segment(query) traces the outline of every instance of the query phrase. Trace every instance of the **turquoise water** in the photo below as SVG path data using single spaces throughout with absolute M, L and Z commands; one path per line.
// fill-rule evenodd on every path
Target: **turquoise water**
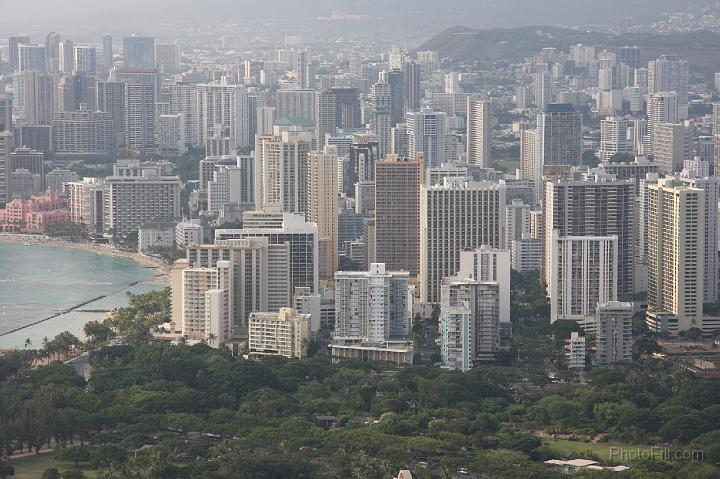
M 142 283 L 154 278 L 158 274 L 155 269 L 148 268 L 126 259 L 100 255 L 95 253 L 40 245 L 0 244 L 0 334 L 34 322 L 98 297 L 103 298 L 83 306 L 79 310 L 107 310 L 127 305 L 127 292 L 138 293 L 164 287 L 160 284 Z M 51 338 L 63 331 L 69 331 L 81 337 L 84 324 L 105 315 L 105 313 L 73 311 L 13 333 L 0 336 L 0 349 L 23 348 L 26 339 L 31 339 L 31 348 L 40 348 L 44 337 Z M 134 286 L 128 285 L 140 281 Z

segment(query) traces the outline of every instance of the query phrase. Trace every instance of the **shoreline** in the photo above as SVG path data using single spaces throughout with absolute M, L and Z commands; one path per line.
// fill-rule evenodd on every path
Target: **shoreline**
M 22 244 L 29 243 L 33 245 L 37 245 L 48 246 L 57 248 L 72 249 L 80 251 L 125 259 L 133 262 L 149 269 L 155 269 L 159 274 L 151 279 L 141 282 L 149 284 L 161 284 L 170 285 L 170 279 L 171 265 L 160 259 L 147 256 L 137 253 L 133 253 L 119 250 L 108 245 L 104 245 L 86 242 L 80 243 L 71 242 L 63 240 L 56 240 L 43 235 L 39 235 L 8 233 L 0 233 L 0 243 L 11 244 Z

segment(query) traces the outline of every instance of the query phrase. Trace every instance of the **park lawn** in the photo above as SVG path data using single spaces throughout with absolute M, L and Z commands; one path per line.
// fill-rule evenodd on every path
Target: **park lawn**
M 625 451 L 642 451 L 641 455 L 646 452 L 650 455 L 651 446 L 643 445 L 633 445 L 614 443 L 594 443 L 565 440 L 558 440 L 544 439 L 543 444 L 560 457 L 566 457 L 579 455 L 585 452 L 589 452 L 601 460 L 600 461 L 609 465 L 619 464 L 628 462 L 627 457 L 621 457 L 619 456 L 611 457 L 611 448 L 621 448 Z
M 53 467 L 57 468 L 61 472 L 70 469 L 75 469 L 74 464 L 55 460 L 55 453 L 51 452 L 43 454 L 10 461 L 7 464 L 15 468 L 15 475 L 10 477 L 14 479 L 38 479 L 42 477 L 42 473 L 48 468 Z M 83 471 L 87 479 L 100 479 L 102 476 L 100 470 L 93 470 L 86 464 L 81 464 L 80 467 Z

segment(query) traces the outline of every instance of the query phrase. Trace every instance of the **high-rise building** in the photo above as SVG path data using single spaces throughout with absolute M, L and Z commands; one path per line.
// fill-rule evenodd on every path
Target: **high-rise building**
M 633 260 L 635 255 L 634 228 L 635 219 L 634 210 L 634 182 L 627 180 L 618 180 L 610 174 L 592 173 L 584 177 L 549 181 L 545 185 L 544 217 L 545 225 L 545 282 L 549 287 L 551 283 L 551 267 L 553 236 L 556 229 L 559 236 L 594 236 L 603 237 L 612 236 L 616 237 L 619 260 L 617 264 L 617 294 L 621 299 L 633 295 Z
M 558 229 L 551 233 L 550 244 L 549 288 L 551 308 L 550 319 L 551 323 L 561 320 L 576 320 L 584 330 L 590 332 L 595 330 L 595 313 L 598 302 L 617 301 L 618 289 L 618 240 L 616 236 L 560 236 Z
M 665 331 L 672 334 L 687 330 L 693 327 L 702 328 L 704 289 L 705 224 L 705 191 L 684 184 L 674 179 L 659 179 L 657 184 L 648 186 L 649 219 L 648 224 L 648 306 L 647 323 L 651 330 L 657 332 Z
M 30 43 L 30 38 L 27 36 L 10 36 L 8 39 L 8 60 L 11 72 L 17 70 L 19 65 L 19 45 L 25 45 Z
M 491 125 L 490 106 L 489 102 L 468 97 L 467 102 L 467 152 L 467 162 L 482 167 L 491 167 L 492 163 L 491 153 L 492 149 L 491 144 Z
M 534 90 L 535 104 L 540 110 L 545 110 L 548 105 L 552 103 L 552 90 L 553 88 L 552 79 L 549 72 L 545 71 L 541 71 L 534 75 Z
M 51 125 L 57 102 L 56 98 L 58 87 L 56 75 L 48 73 L 40 73 L 33 71 L 26 71 L 23 73 L 24 83 L 24 111 L 26 123 L 40 125 Z
M 75 181 L 68 184 L 70 219 L 73 223 L 80 225 L 84 225 L 87 231 L 90 236 L 99 236 L 103 234 L 104 209 L 103 203 L 104 199 L 104 182 L 95 178 L 84 178 L 80 181 Z
M 103 69 L 106 74 L 101 77 L 103 79 L 107 78 L 107 74 L 114 66 L 113 47 L 113 40 L 111 34 L 104 34 L 102 38 L 102 47 Z
M 59 45 L 61 41 L 61 37 L 59 33 L 51 32 L 46 37 L 45 45 L 46 61 L 46 67 L 48 72 L 59 72 Z
M 216 239 L 214 244 L 189 246 L 186 251 L 186 267 L 197 268 L 216 268 L 221 261 L 229 261 L 233 286 L 230 290 L 227 305 L 229 321 L 236 334 L 247 335 L 248 319 L 251 313 L 260 311 L 275 310 L 290 305 L 289 254 L 288 244 L 271 244 L 268 238 L 256 237 L 226 240 Z M 175 301 L 176 288 L 173 284 L 173 301 Z
M 349 161 L 343 163 L 341 170 L 342 174 L 342 186 L 341 191 L 350 197 L 355 196 L 355 185 L 359 183 L 373 182 L 375 179 L 375 166 L 377 161 L 386 157 L 380 155 L 380 151 L 379 143 L 375 137 L 371 135 L 352 135 L 352 141 L 349 150 L 347 160 Z
M 603 162 L 609 161 L 614 155 L 618 154 L 633 155 L 633 144 L 632 140 L 628 138 L 628 121 L 623 117 L 607 117 L 601 121 L 601 128 L 600 147 L 598 153 L 599 159 Z
M 155 85 L 147 83 L 131 82 L 126 82 L 124 94 L 124 122 L 125 134 L 124 145 L 128 150 L 137 152 L 142 155 L 156 150 L 155 127 L 155 111 L 154 98 L 156 94 Z
M 200 84 L 197 85 L 197 93 L 198 135 L 200 143 L 207 148 L 212 139 L 219 138 L 228 145 L 229 151 L 215 152 L 222 154 L 230 154 L 237 150 L 247 149 L 251 146 L 250 131 L 250 111 L 247 93 L 244 86 L 230 83 L 224 77 L 220 82 Z
M 512 199 L 510 204 L 506 206 L 506 239 L 505 244 L 506 248 L 510 248 L 513 240 L 520 240 L 526 237 L 530 237 L 531 230 L 530 217 L 531 206 L 526 204 L 520 199 Z M 511 260 L 512 262 L 512 253 Z
M 482 282 L 458 276 L 444 278 L 442 283 L 439 333 L 442 365 L 445 368 L 465 371 L 473 367 L 475 361 L 491 360 L 500 349 L 500 313 L 499 284 L 494 282 Z
M 46 53 L 44 45 L 18 44 L 18 71 L 21 72 L 31 71 L 38 72 L 46 72 Z
M 197 89 L 196 85 L 181 83 L 177 83 L 169 86 L 170 101 L 170 114 L 182 114 L 184 118 L 185 128 L 185 137 L 188 144 L 193 147 L 197 147 L 201 145 L 199 137 Z
M 456 275 L 460 267 L 460 254 L 464 248 L 477 248 L 484 245 L 494 248 L 505 249 L 505 236 L 506 190 L 505 186 L 492 182 L 477 182 L 462 178 L 448 178 L 443 185 L 421 186 L 420 203 L 420 295 L 422 302 L 435 303 L 440 302 L 440 287 L 443 278 Z
M 9 131 L 0 131 L 0 204 L 5 205 L 9 200 L 8 189 L 7 185 L 9 180 L 9 171 L 7 170 L 7 166 L 10 161 L 10 157 L 13 145 L 13 134 Z
M 214 267 L 186 267 L 182 269 L 182 290 L 172 293 L 182 295 L 181 306 L 181 315 L 179 319 L 182 334 L 189 339 L 206 341 L 211 347 L 218 348 L 231 337 L 232 331 L 231 315 L 232 309 L 231 303 L 235 286 L 234 279 L 233 264 L 229 261 L 217 261 Z
M 688 92 L 689 64 L 687 60 L 680 59 L 675 55 L 662 55 L 659 59 L 653 60 L 648 63 L 648 94 L 651 95 L 661 92 L 676 92 L 678 99 L 678 115 L 680 119 L 686 119 L 688 116 Z
M 45 173 L 44 162 L 44 153 L 25 147 L 18 147 L 10 155 L 5 167 L 7 173 L 10 174 L 18 170 L 25 170 L 35 178 L 39 178 L 40 182 L 34 190 L 29 194 L 37 193 L 45 189 L 44 182 Z M 8 197 L 15 197 L 11 185 L 8 189 Z M 18 197 L 25 196 L 31 195 L 18 195 Z
M 68 112 L 55 112 L 52 123 L 52 139 L 53 151 L 58 155 L 81 155 L 85 154 L 102 155 L 115 151 L 116 145 L 116 139 L 113 119 L 111 113 L 93 112 L 83 109 L 78 111 Z
M 383 160 L 375 163 L 375 220 L 376 260 L 383 263 L 391 270 L 409 272 L 411 276 L 417 276 L 419 271 L 420 225 L 420 189 L 424 181 L 425 165 L 421 155 L 411 159 L 389 155 Z
M 306 358 L 310 339 L 310 314 L 302 314 L 291 308 L 281 308 L 278 313 L 255 312 L 250 315 L 248 323 L 249 355 L 254 356 L 282 356 L 290 358 Z
M 381 80 L 373 85 L 370 96 L 371 106 L 370 120 L 371 130 L 377 138 L 379 147 L 379 154 L 383 157 L 390 153 L 391 141 L 392 113 L 392 100 L 390 86 L 387 82 Z
M 258 208 L 269 207 L 275 207 L 287 212 L 305 213 L 307 205 L 307 188 L 308 154 L 312 146 L 312 133 L 308 130 L 301 127 L 289 127 L 283 128 L 276 126 L 273 135 L 257 135 L 255 151 L 256 165 L 255 202 Z
M 158 141 L 157 146 L 159 154 L 165 156 L 179 156 L 185 154 L 187 151 L 185 132 L 184 115 L 180 114 L 168 114 L 164 115 L 159 115 L 157 121 L 157 135 Z
M 647 134 L 644 140 L 645 152 L 651 155 L 653 146 L 653 138 L 656 125 L 663 123 L 679 123 L 678 105 L 679 105 L 677 92 L 656 92 L 648 97 L 647 110 Z
M 596 321 L 597 332 L 596 345 L 597 349 L 596 358 L 596 363 L 601 366 L 606 366 L 618 362 L 632 361 L 632 319 L 633 311 L 631 303 L 612 301 L 599 303 L 596 310 Z
M 96 85 L 96 93 L 97 97 L 96 102 L 98 111 L 109 113 L 113 121 L 115 141 L 117 146 L 124 145 L 125 137 L 125 123 L 126 119 L 125 106 L 125 83 L 112 81 L 99 81 Z
M 245 212 L 243 216 L 243 229 L 236 230 L 230 229 L 216 231 L 215 237 L 216 241 L 226 239 L 239 239 L 255 237 L 267 237 L 271 245 L 280 245 L 289 244 L 290 282 L 291 291 L 298 287 L 308 287 L 313 294 L 319 292 L 319 242 L 317 225 L 306 222 L 302 214 L 297 214 L 268 210 L 264 211 Z
M 720 259 L 716 245 L 718 240 L 718 223 L 717 206 L 720 199 L 720 180 L 714 176 L 704 176 L 696 175 L 691 172 L 684 171 L 677 179 L 685 185 L 705 191 L 704 217 L 705 215 L 704 260 L 704 303 L 715 303 L 720 293 L 718 282 L 718 271 L 720 267 Z
M 5 131 L 12 131 L 13 125 L 13 99 L 12 94 L 6 93 L 0 93 L 0 132 Z
M 337 128 L 348 129 L 355 129 L 361 127 L 361 108 L 359 91 L 357 88 L 343 87 L 334 87 L 317 93 L 315 107 L 315 131 L 317 145 L 322 145 L 327 134 L 334 136 Z
M 345 271 L 335 273 L 335 292 L 336 322 L 333 337 L 333 344 L 344 345 L 360 344 L 373 345 L 382 345 L 390 341 L 402 341 L 407 339 L 411 331 L 411 321 L 412 301 L 409 288 L 409 276 L 407 272 L 391 272 L 386 270 L 386 265 L 379 263 L 373 263 L 368 271 L 353 272 Z
M 327 145 L 323 151 L 311 151 L 308 156 L 307 215 L 307 221 L 318 224 L 320 255 L 319 262 L 319 273 L 321 278 L 332 279 L 338 265 L 338 161 L 337 148 Z
M 104 227 L 105 235 L 117 237 L 123 237 L 138 230 L 142 226 L 151 221 L 166 220 L 177 220 L 181 218 L 180 192 L 182 184 L 178 176 L 149 176 L 111 176 L 106 178 L 104 194 Z
M 75 43 L 70 40 L 61 41 L 58 47 L 58 55 L 59 71 L 65 73 L 69 75 L 73 73 L 74 65 L 74 51 Z
M 180 49 L 178 43 L 160 43 L 155 45 L 156 51 L 155 59 L 156 63 L 155 66 L 159 73 L 168 75 L 176 73 L 180 71 Z
M 686 158 L 687 136 L 687 132 L 685 126 L 679 123 L 658 123 L 653 126 L 652 143 L 652 149 L 655 162 L 659 173 L 668 175 L 682 170 Z
M 421 65 L 413 60 L 407 60 L 402 65 L 402 71 L 404 76 L 405 94 L 405 111 L 417 111 L 420 109 L 422 97 L 421 82 Z
M 418 154 L 422 154 L 427 167 L 435 167 L 440 165 L 445 162 L 445 147 L 447 128 L 447 114 L 440 112 L 435 112 L 428 108 L 424 110 L 416 112 L 408 112 L 406 115 L 406 122 L 408 134 L 408 156 L 412 158 Z
M 124 67 L 134 67 L 155 68 L 155 41 L 153 37 L 134 36 L 123 38 Z
M 95 46 L 91 45 L 75 45 L 73 51 L 73 67 L 75 72 L 92 73 L 97 73 L 97 51 Z
M 510 325 L 510 292 L 511 254 L 509 249 L 502 249 L 492 248 L 486 245 L 482 245 L 478 248 L 465 248 L 460 253 L 459 269 L 457 275 L 461 278 L 469 278 L 481 282 L 493 282 L 498 284 L 499 290 L 499 320 L 502 325 Z
M 315 92 L 310 89 L 280 89 L 275 92 L 276 112 L 276 117 L 277 121 L 287 122 L 291 124 L 314 124 L 315 120 Z
M 583 149 L 582 134 L 582 115 L 570 104 L 550 104 L 537 116 L 538 130 L 538 147 L 540 158 L 539 164 L 543 166 L 554 165 L 581 165 Z

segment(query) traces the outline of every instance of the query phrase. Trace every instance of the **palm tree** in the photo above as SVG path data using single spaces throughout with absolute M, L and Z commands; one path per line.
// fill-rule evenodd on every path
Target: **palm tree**
M 24 348 L 27 349 L 32 343 L 33 342 L 29 339 L 31 338 L 26 338 L 24 342 Z

